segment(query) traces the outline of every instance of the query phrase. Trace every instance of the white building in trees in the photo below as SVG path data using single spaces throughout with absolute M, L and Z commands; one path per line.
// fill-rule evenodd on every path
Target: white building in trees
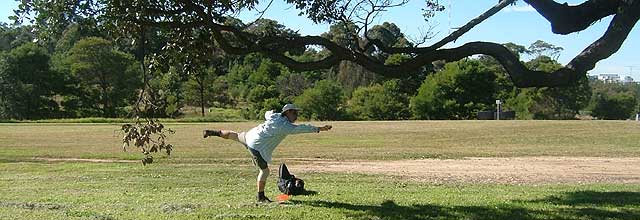
M 609 83 L 617 83 L 622 82 L 621 78 L 619 74 L 599 74 L 597 78 L 602 81 Z

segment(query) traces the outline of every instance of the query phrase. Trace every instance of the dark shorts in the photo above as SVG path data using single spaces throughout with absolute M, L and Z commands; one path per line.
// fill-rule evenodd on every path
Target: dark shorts
M 246 132 L 242 132 L 238 134 L 238 141 L 242 144 L 250 151 L 254 165 L 261 169 L 265 169 L 269 168 L 267 163 L 261 155 L 259 151 L 253 149 L 248 147 L 245 136 L 246 136 Z
M 250 152 L 252 156 L 252 160 L 255 166 L 256 166 L 261 169 L 266 169 L 268 168 L 268 164 L 267 163 L 261 155 L 259 151 L 247 147 L 247 148 Z

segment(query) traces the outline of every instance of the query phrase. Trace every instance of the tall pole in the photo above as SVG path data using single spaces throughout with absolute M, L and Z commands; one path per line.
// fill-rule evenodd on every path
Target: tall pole
M 500 120 L 501 106 L 501 100 L 496 100 L 497 109 L 496 114 L 496 120 Z
M 630 76 L 633 72 L 633 68 L 636 66 L 625 66 L 627 67 L 631 70 L 629 70 L 629 74 Z
M 629 76 L 633 77 L 632 76 L 633 72 L 633 68 L 637 66 L 625 66 L 629 68 Z

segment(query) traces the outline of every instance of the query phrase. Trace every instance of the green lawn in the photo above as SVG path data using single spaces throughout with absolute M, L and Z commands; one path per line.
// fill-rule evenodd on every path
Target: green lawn
M 237 123 L 187 124 L 167 124 L 177 132 L 169 140 L 177 147 L 170 159 L 157 155 L 154 164 L 146 166 L 134 163 L 45 162 L 34 157 L 78 158 L 140 159 L 139 152 L 121 152 L 117 124 L 0 124 L 0 219 L 537 219 L 640 219 L 640 184 L 549 184 L 537 185 L 455 184 L 434 185 L 379 175 L 358 175 L 342 173 L 306 173 L 303 177 L 314 194 L 295 197 L 285 205 L 255 203 L 255 170 L 251 166 L 244 149 L 234 142 L 218 139 L 201 139 L 202 128 L 248 129 L 256 122 Z M 458 158 L 468 156 L 495 157 L 528 156 L 569 156 L 640 157 L 638 124 L 631 122 L 591 121 L 411 121 L 407 122 L 331 122 L 335 129 L 327 133 L 290 136 L 275 153 L 275 164 L 292 157 L 303 158 L 382 160 L 421 158 Z M 278 193 L 273 176 L 269 179 L 267 195 L 274 196 Z

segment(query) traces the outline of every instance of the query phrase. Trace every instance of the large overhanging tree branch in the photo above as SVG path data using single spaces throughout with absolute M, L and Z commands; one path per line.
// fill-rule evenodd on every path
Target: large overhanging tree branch
M 523 0 L 536 9 L 541 15 L 551 22 L 553 33 L 560 34 L 568 34 L 583 30 L 587 28 L 595 22 L 603 18 L 617 13 L 620 6 L 624 6 L 621 0 L 590 0 L 575 6 L 570 6 L 567 4 L 561 4 L 551 0 Z
M 359 64 L 371 71 L 391 77 L 395 73 L 415 71 L 437 60 L 453 61 L 477 54 L 484 54 L 496 58 L 505 68 L 516 86 L 527 87 L 561 86 L 570 84 L 585 76 L 586 71 L 593 69 L 598 61 L 605 59 L 617 51 L 637 22 L 640 15 L 639 5 L 640 1 L 623 0 L 617 1 L 591 0 L 577 6 L 569 6 L 548 0 L 526 0 L 551 22 L 555 32 L 562 33 L 568 33 L 583 30 L 596 20 L 600 19 L 608 15 L 615 15 L 608 29 L 602 37 L 590 45 L 563 68 L 551 73 L 531 70 L 524 66 L 515 55 L 502 45 L 488 42 L 471 42 L 455 48 L 443 49 L 444 45 L 455 40 L 508 5 L 513 4 L 516 0 L 504 0 L 470 22 L 432 46 L 426 47 L 408 47 L 400 48 L 384 46 L 378 39 L 372 39 L 361 49 L 346 48 L 324 38 L 312 36 L 283 37 L 279 36 L 258 37 L 244 32 L 237 28 L 218 24 L 211 18 L 206 16 L 205 10 L 186 0 L 182 0 L 205 19 L 205 24 L 215 32 L 214 37 L 224 50 L 233 54 L 245 54 L 255 52 L 259 52 L 295 70 L 301 71 L 326 68 L 336 65 L 341 61 L 351 61 Z M 288 48 L 309 46 L 311 45 L 321 46 L 332 52 L 330 56 L 318 61 L 310 62 L 299 62 L 285 55 Z M 391 54 L 398 53 L 409 54 L 412 58 L 398 65 L 386 65 L 382 62 L 374 59 L 362 52 L 374 45 L 380 51 Z M 239 40 L 241 47 L 233 46 L 229 41 L 228 37 L 223 36 L 223 32 L 232 33 L 235 40 Z
M 124 29 L 137 25 L 159 27 L 175 36 L 174 45 L 188 44 L 197 39 L 189 38 L 194 30 L 211 31 L 211 41 L 221 48 L 227 53 L 241 55 L 258 52 L 295 70 L 301 71 L 330 68 L 344 61 L 354 62 L 373 72 L 389 77 L 419 70 L 437 60 L 455 61 L 473 55 L 482 54 L 494 57 L 504 66 L 515 85 L 519 87 L 539 87 L 568 85 L 585 76 L 586 72 L 594 68 L 597 62 L 608 57 L 617 52 L 640 17 L 640 0 L 586 0 L 582 4 L 571 6 L 551 0 L 523 0 L 549 21 L 554 33 L 567 34 L 583 30 L 604 17 L 613 16 L 608 28 L 601 38 L 594 42 L 577 55 L 563 68 L 551 73 L 528 69 L 515 55 L 502 45 L 489 42 L 472 42 L 453 48 L 444 47 L 459 38 L 475 27 L 517 0 L 501 0 L 497 4 L 449 35 L 432 45 L 423 47 L 416 46 L 400 47 L 385 44 L 379 39 L 372 38 L 367 31 L 373 17 L 391 7 L 401 7 L 407 0 L 284 0 L 294 6 L 316 23 L 326 22 L 330 23 L 355 24 L 356 35 L 350 32 L 353 44 L 344 45 L 319 36 L 301 36 L 296 33 L 276 34 L 254 33 L 246 26 L 227 23 L 229 17 L 244 9 L 254 9 L 259 0 L 214 1 L 208 0 L 184 0 L 162 1 L 140 0 L 131 1 L 117 0 L 103 0 L 97 8 L 103 12 L 96 14 L 106 15 L 115 26 Z M 292 55 L 310 46 L 319 46 L 330 52 L 328 56 L 316 61 L 306 62 L 297 61 Z M 371 54 L 402 54 L 410 58 L 402 63 L 394 65 L 388 65 Z M 425 0 L 427 8 L 442 10 L 437 0 Z M 140 14 L 145 15 L 144 19 L 140 19 Z M 365 33 L 357 33 L 363 29 Z

